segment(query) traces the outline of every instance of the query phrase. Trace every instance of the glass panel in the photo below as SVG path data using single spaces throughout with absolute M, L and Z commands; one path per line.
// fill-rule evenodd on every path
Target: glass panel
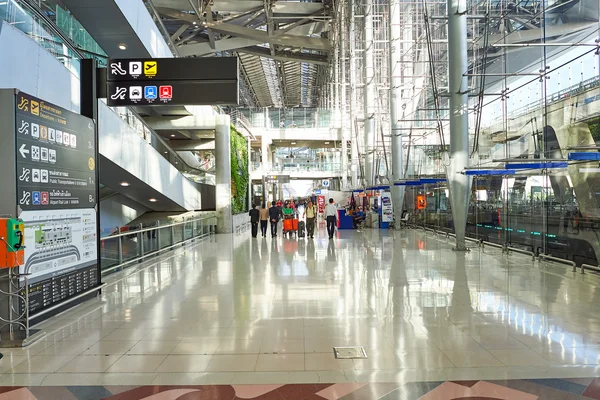
M 119 258 L 118 239 L 114 238 L 107 238 L 102 241 L 101 245 L 100 254 L 101 268 L 105 269 L 115 265 L 119 265 Z

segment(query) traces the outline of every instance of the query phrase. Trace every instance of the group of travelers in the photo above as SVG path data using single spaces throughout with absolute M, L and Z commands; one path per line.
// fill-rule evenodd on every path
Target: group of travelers
M 263 203 L 258 210 L 256 204 L 249 213 L 251 220 L 253 238 L 257 238 L 259 223 L 262 237 L 266 237 L 269 223 L 271 227 L 271 237 L 277 237 L 278 223 L 283 219 L 297 219 L 300 215 L 300 208 L 302 208 L 302 220 L 306 220 L 306 234 L 308 238 L 314 238 L 314 234 L 317 216 L 317 206 L 309 199 L 305 200 L 301 202 L 297 200 L 277 201 L 273 201 L 268 209 Z M 325 213 L 329 238 L 333 239 L 337 215 L 337 208 L 334 203 L 333 199 L 329 199 L 329 203 L 325 208 Z

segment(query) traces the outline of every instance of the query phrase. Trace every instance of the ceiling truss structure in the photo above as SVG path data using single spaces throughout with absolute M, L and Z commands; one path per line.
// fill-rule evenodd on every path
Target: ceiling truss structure
M 259 0 L 152 0 L 180 55 L 184 57 L 239 56 L 242 75 L 241 98 L 244 106 L 255 107 L 313 107 L 317 105 L 323 81 L 317 77 L 327 74 L 332 49 L 329 30 L 334 0 L 313 1 Z

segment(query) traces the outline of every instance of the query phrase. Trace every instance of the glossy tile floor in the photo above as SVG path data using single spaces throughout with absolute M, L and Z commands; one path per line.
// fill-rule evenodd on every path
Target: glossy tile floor
M 600 371 L 600 277 L 590 273 L 581 276 L 560 265 L 532 262 L 527 256 L 501 255 L 498 249 L 474 250 L 464 255 L 451 252 L 451 243 L 419 231 L 392 232 L 375 230 L 338 232 L 335 240 L 328 241 L 323 226 L 314 240 L 248 238 L 249 232 L 239 235 L 221 235 L 108 277 L 108 285 L 102 296 L 42 323 L 47 335 L 43 340 L 25 349 L 1 349 L 5 357 L 0 362 L 0 385 L 52 386 L 258 384 L 445 381 L 596 377 Z M 358 360 L 338 360 L 333 357 L 332 346 L 364 346 L 369 358 Z

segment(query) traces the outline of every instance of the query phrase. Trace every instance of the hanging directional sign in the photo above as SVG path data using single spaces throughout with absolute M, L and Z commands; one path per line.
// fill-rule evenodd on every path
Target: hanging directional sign
M 107 89 L 106 96 L 108 105 L 115 106 L 144 105 L 201 105 L 230 104 L 237 105 L 239 101 L 239 66 L 237 57 L 216 57 L 214 58 L 178 58 L 156 59 L 113 59 L 109 60 L 107 71 Z
M 265 175 L 263 177 L 265 184 L 279 184 L 279 183 L 283 184 L 290 183 L 290 176 L 288 175 Z

